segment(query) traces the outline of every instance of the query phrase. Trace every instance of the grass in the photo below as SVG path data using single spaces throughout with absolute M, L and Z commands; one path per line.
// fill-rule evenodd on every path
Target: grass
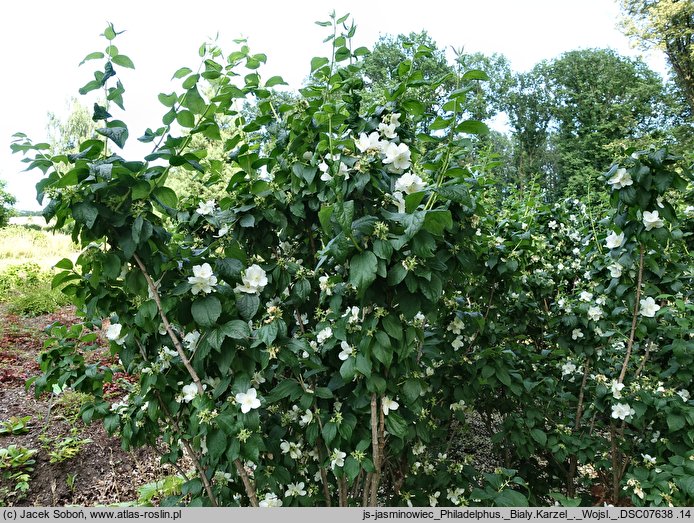
M 0 229 L 0 301 L 7 303 L 9 312 L 22 315 L 33 316 L 52 312 L 69 303 L 68 299 L 58 290 L 51 289 L 51 280 L 55 272 L 53 265 L 63 258 L 69 258 L 74 261 L 78 253 L 77 248 L 72 242 L 70 237 L 64 234 L 51 232 L 32 224 L 22 225 L 15 224 Z
M 68 257 L 74 260 L 78 252 L 70 237 L 58 232 L 54 233 L 40 228 L 35 225 L 10 225 L 0 230 L 0 273 L 9 266 L 22 264 L 30 262 L 38 265 L 44 270 L 50 270 L 60 259 Z

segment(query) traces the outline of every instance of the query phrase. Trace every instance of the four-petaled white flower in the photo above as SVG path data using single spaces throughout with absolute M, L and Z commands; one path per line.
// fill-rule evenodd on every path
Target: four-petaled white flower
M 196 330 L 184 335 L 183 341 L 184 345 L 190 350 L 194 350 L 201 336 L 200 332 Z
M 360 133 L 359 138 L 354 142 L 358 150 L 363 153 L 370 151 L 368 150 L 376 151 L 380 151 L 383 145 L 377 132 L 372 132 L 367 137 L 366 133 Z
M 259 502 L 259 507 L 265 508 L 272 507 L 281 507 L 283 503 L 282 500 L 278 499 L 277 495 L 274 493 L 269 493 L 265 495 L 263 500 Z
M 632 185 L 633 181 L 630 175 L 625 168 L 619 168 L 612 177 L 606 182 L 611 185 L 613 189 L 620 189 L 624 187 Z
M 248 413 L 252 409 L 258 409 L 261 405 L 260 401 L 257 397 L 257 392 L 255 388 L 250 388 L 246 393 L 240 393 L 236 394 L 235 398 L 236 402 L 240 404 L 242 413 Z
M 624 243 L 625 239 L 624 233 L 617 233 L 613 231 L 605 238 L 606 245 L 609 249 L 613 249 L 621 247 Z
M 305 413 L 302 415 L 299 421 L 299 425 L 302 427 L 309 425 L 312 421 L 313 419 L 313 414 L 311 410 L 307 409 L 306 409 Z
M 577 369 L 576 365 L 572 362 L 568 361 L 562 365 L 562 376 L 569 375 L 573 374 L 576 370 Z
M 322 173 L 320 177 L 321 180 L 324 181 L 328 182 L 332 180 L 332 177 L 328 171 L 329 171 L 329 165 L 324 161 L 322 161 L 318 166 L 319 169 Z
M 384 137 L 384 138 L 391 139 L 395 138 L 397 136 L 395 132 L 397 125 L 392 123 L 388 124 L 381 122 L 378 127 L 379 131 Z
M 596 321 L 600 320 L 603 314 L 603 310 L 599 307 L 595 306 L 590 306 L 587 312 L 589 319 Z
M 581 330 L 577 328 L 578 329 L 573 329 L 572 334 L 572 340 L 577 340 L 584 337 L 584 335 Z
M 294 443 L 294 442 L 282 441 L 280 445 L 283 454 L 287 454 L 287 452 L 292 459 L 298 459 L 302 456 L 302 452 L 300 444 Z
M 327 327 L 318 332 L 316 341 L 320 344 L 324 343 L 325 341 L 331 337 L 332 337 L 333 333 L 331 327 Z
M 303 496 L 307 494 L 306 490 L 304 490 L 305 484 L 303 481 L 298 483 L 290 483 L 287 485 L 287 489 L 284 495 L 288 497 L 291 496 Z
M 339 449 L 335 448 L 331 456 L 331 469 L 334 470 L 335 466 L 340 467 L 344 467 L 344 458 L 346 457 L 346 453 L 339 450 Z
M 319 277 L 319 287 L 321 291 L 325 292 L 328 296 L 332 295 L 332 286 L 329 281 L 329 277 L 326 275 L 324 275 Z
M 623 267 L 618 263 L 614 263 L 607 267 L 610 271 L 610 276 L 613 278 L 617 278 L 621 277 Z
M 381 404 L 384 415 L 386 416 L 388 415 L 390 410 L 397 410 L 399 406 L 399 404 L 387 396 L 382 399 Z
M 659 213 L 657 210 L 652 212 L 646 211 L 643 214 L 643 220 L 642 220 L 646 230 L 649 231 L 655 228 L 663 228 L 664 224 L 663 220 L 659 217 Z
M 216 209 L 216 204 L 214 200 L 209 200 L 206 202 L 199 202 L 197 210 L 196 210 L 198 214 L 203 215 L 209 215 L 214 213 Z
M 617 399 L 621 399 L 621 392 L 624 388 L 625 386 L 624 384 L 617 381 L 618 380 L 613 380 L 611 384 L 611 392 L 613 396 L 613 398 Z
M 457 336 L 452 343 L 452 346 L 455 351 L 459 350 L 464 344 L 463 341 L 462 336 Z
M 407 194 L 411 194 L 422 191 L 425 188 L 426 184 L 419 176 L 408 172 L 398 178 L 395 183 L 395 192 L 403 192 Z
M 358 306 L 353 306 L 351 307 L 347 307 L 345 314 L 341 317 L 347 317 L 347 322 L 350 324 L 358 322 L 359 318 L 360 310 Z
M 250 294 L 256 294 L 262 291 L 268 283 L 267 274 L 259 265 L 253 264 L 246 269 L 242 274 L 242 285 L 237 285 L 235 290 L 238 292 L 242 292 Z
M 626 418 L 635 414 L 635 409 L 631 408 L 629 404 L 623 404 L 619 403 L 612 406 L 612 412 L 611 414 L 612 418 L 617 419 L 625 420 Z
M 189 384 L 182 387 L 182 401 L 188 403 L 193 400 L 196 395 L 197 395 L 198 391 L 197 385 L 194 382 Z
M 655 316 L 656 312 L 661 308 L 655 301 L 652 297 L 648 297 L 640 300 L 640 313 L 642 316 L 651 318 Z
M 188 278 L 188 283 L 192 284 L 191 291 L 195 296 L 201 292 L 206 294 L 212 292 L 217 283 L 217 278 L 213 273 L 212 269 L 209 263 L 203 263 L 205 264 L 193 266 L 193 272 L 194 276 Z
M 342 341 L 340 346 L 342 350 L 341 351 L 338 355 L 338 358 L 343 361 L 347 360 L 353 353 L 354 349 L 345 341 Z
M 580 300 L 583 301 L 588 302 L 593 299 L 593 294 L 587 291 L 582 291 L 579 297 Z
M 122 325 L 118 323 L 110 324 L 105 333 L 107 339 L 114 342 L 119 345 L 124 345 L 127 335 L 121 336 Z
M 409 147 L 403 143 L 396 145 L 391 142 L 383 150 L 385 157 L 382 162 L 385 164 L 390 164 L 393 170 L 398 171 L 402 171 L 409 168 L 411 164 L 410 157 L 411 153 Z
M 685 403 L 689 401 L 690 397 L 690 395 L 689 391 L 685 389 L 682 389 L 677 392 L 677 393 L 680 397 Z

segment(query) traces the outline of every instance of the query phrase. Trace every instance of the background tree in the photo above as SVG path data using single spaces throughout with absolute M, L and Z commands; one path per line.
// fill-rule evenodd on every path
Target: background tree
M 16 203 L 16 199 L 9 193 L 5 189 L 6 183 L 4 180 L 0 180 L 0 228 L 6 226 L 9 222 L 9 218 L 14 215 L 14 211 L 11 207 Z
M 48 120 L 47 129 L 49 142 L 55 154 L 70 153 L 75 152 L 79 144 L 83 141 L 93 137 L 97 126 L 92 117 L 92 113 L 75 98 L 71 98 L 67 103 L 67 116 L 64 120 L 52 112 L 48 112 Z
M 694 3 L 689 0 L 621 0 L 621 4 L 623 16 L 621 22 L 625 34 L 635 40 L 642 49 L 657 48 L 664 51 L 675 75 L 676 83 L 682 91 L 691 109 L 694 110 Z

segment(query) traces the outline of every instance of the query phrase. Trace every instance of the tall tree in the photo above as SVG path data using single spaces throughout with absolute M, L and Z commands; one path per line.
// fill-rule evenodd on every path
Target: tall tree
M 48 122 L 47 126 L 49 142 L 55 154 L 75 152 L 79 143 L 94 136 L 97 125 L 93 120 L 90 111 L 85 107 L 75 98 L 71 98 L 67 104 L 67 116 L 64 120 L 54 113 L 48 112 Z
M 690 107 L 694 112 L 694 2 L 690 0 L 620 0 L 623 14 L 622 24 L 625 34 L 635 40 L 644 49 L 655 47 L 664 51 L 675 75 L 676 82 L 684 94 Z
M 5 227 L 9 222 L 9 218 L 13 215 L 13 211 L 12 206 L 16 203 L 16 199 L 9 193 L 5 190 L 6 182 L 0 179 L 0 228 Z

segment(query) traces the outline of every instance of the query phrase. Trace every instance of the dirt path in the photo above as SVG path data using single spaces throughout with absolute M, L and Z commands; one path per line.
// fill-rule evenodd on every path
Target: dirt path
M 42 348 L 45 337 L 44 328 L 57 321 L 67 325 L 78 322 L 71 307 L 49 315 L 29 318 L 8 314 L 0 303 L 0 423 L 12 417 L 20 418 L 29 416 L 28 433 L 0 435 L 0 449 L 14 445 L 36 450 L 34 469 L 30 474 L 28 491 L 22 494 L 15 491 L 16 481 L 4 480 L 0 469 L 0 506 L 52 506 L 112 504 L 137 500 L 137 488 L 172 472 L 161 467 L 151 451 L 144 449 L 128 452 L 122 450 L 118 439 L 108 436 L 99 422 L 86 426 L 79 418 L 79 409 L 85 398 L 80 393 L 67 392 L 57 397 L 46 394 L 37 400 L 32 390 L 26 391 L 24 385 L 25 379 L 40 373 L 36 359 Z M 67 455 L 65 448 L 79 449 L 74 457 L 51 463 L 51 453 Z M 114 399 L 125 392 L 116 388 L 113 391 Z

